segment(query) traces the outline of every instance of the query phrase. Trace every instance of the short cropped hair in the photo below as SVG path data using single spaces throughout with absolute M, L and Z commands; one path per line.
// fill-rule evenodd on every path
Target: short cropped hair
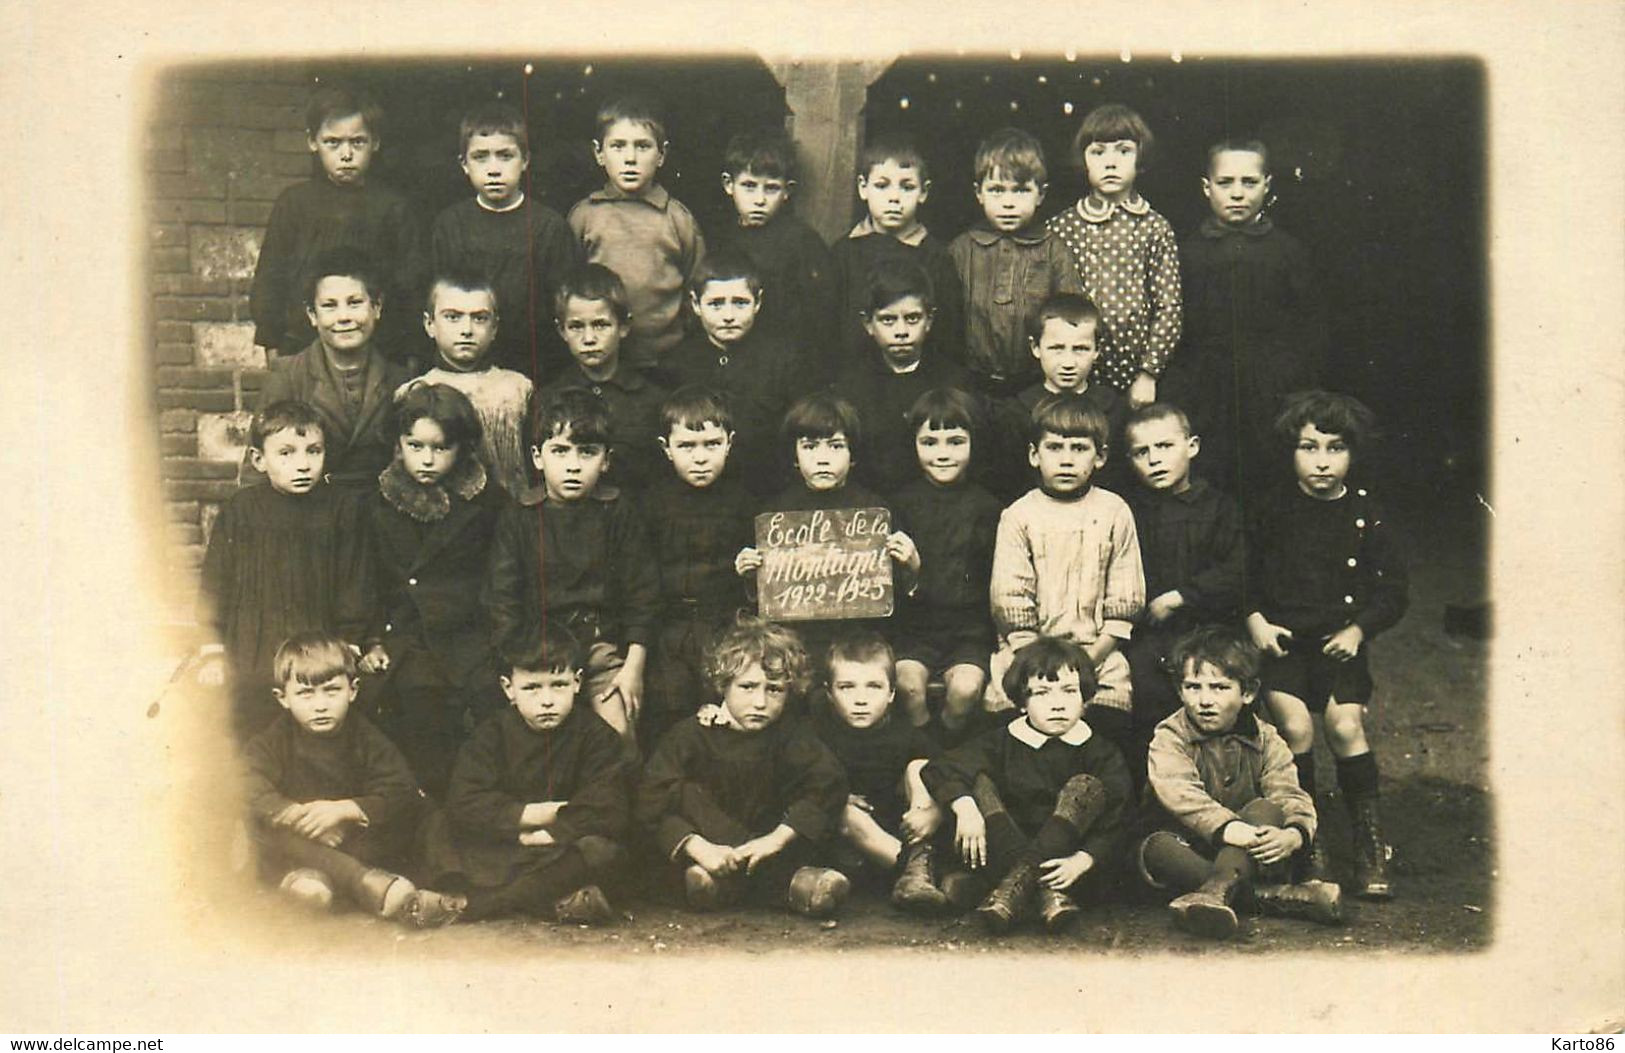
M 1169 402 L 1153 402 L 1133 411 L 1126 420 L 1124 430 L 1125 436 L 1138 425 L 1161 420 L 1171 420 L 1177 423 L 1187 438 L 1194 434 L 1188 415 L 1179 407 Z
M 428 417 L 441 428 L 447 443 L 457 446 L 459 460 L 476 455 L 483 436 L 483 427 L 475 407 L 464 393 L 448 385 L 419 380 L 413 381 L 394 401 L 391 420 L 392 434 L 399 438 L 410 433 L 417 421 Z
M 859 155 L 858 172 L 860 178 L 867 180 L 871 171 L 874 167 L 889 161 L 906 168 L 912 168 L 917 171 L 922 182 L 928 181 L 930 177 L 928 164 L 912 137 L 899 133 L 877 135 L 866 141 Z
M 342 85 L 324 84 L 314 90 L 307 105 L 305 116 L 305 125 L 308 136 L 318 136 L 322 125 L 331 120 L 357 114 L 361 116 L 369 134 L 375 139 L 381 139 L 381 126 L 384 119 L 384 109 L 370 93 Z
M 759 296 L 764 288 L 761 269 L 743 252 L 727 249 L 709 252 L 697 268 L 688 285 L 688 291 L 696 298 L 702 298 L 709 282 L 744 279 L 752 293 Z
M 1257 691 L 1261 683 L 1262 651 L 1244 634 L 1223 625 L 1205 625 L 1197 628 L 1181 636 L 1173 645 L 1168 656 L 1168 669 L 1177 680 L 1183 677 L 1188 662 L 1211 664 L 1226 676 L 1234 679 L 1246 690 Z
M 1042 636 L 1015 652 L 1011 664 L 1004 674 L 1001 683 L 1006 695 L 1018 708 L 1025 709 L 1028 700 L 1029 683 L 1032 679 L 1057 680 L 1062 670 L 1071 669 L 1077 672 L 1082 695 L 1086 703 L 1097 691 L 1097 680 L 1092 663 L 1081 645 L 1062 637 Z
M 977 149 L 974 161 L 974 174 L 977 184 L 997 174 L 1016 183 L 1032 182 L 1041 187 L 1047 183 L 1047 167 L 1042 144 L 1036 137 L 1021 129 L 1007 127 L 994 132 L 982 140 Z
M 732 177 L 748 172 L 764 177 L 779 178 L 787 182 L 795 182 L 797 174 L 797 159 L 794 143 L 781 129 L 761 127 L 743 130 L 730 138 L 725 149 L 722 172 Z
M 624 324 L 631 320 L 631 311 L 624 282 L 616 272 L 600 264 L 588 263 L 569 271 L 560 282 L 554 297 L 555 318 L 562 324 L 569 299 L 573 297 L 585 300 L 607 302 L 620 322 Z
M 506 102 L 493 101 L 480 103 L 466 110 L 459 127 L 459 157 L 466 156 L 471 137 L 478 135 L 506 135 L 515 139 L 522 157 L 528 160 L 530 156 L 528 132 L 523 114 L 514 106 Z
M 1047 433 L 1069 438 L 1091 437 L 1097 450 L 1103 452 L 1108 448 L 1110 441 L 1110 425 L 1104 414 L 1090 405 L 1082 396 L 1068 392 L 1046 394 L 1033 408 L 1030 421 L 1030 440 L 1036 445 Z
M 895 668 L 896 662 L 894 649 L 881 635 L 872 631 L 858 631 L 838 637 L 831 644 L 824 657 L 824 672 L 833 679 L 834 664 L 838 661 L 865 663 L 879 663 L 885 666 L 889 682 L 895 687 Z
M 1250 152 L 1261 156 L 1264 173 L 1269 176 L 1272 172 L 1270 154 L 1265 143 L 1255 138 L 1226 138 L 1210 146 L 1207 151 L 1205 171 L 1211 173 L 1213 161 L 1218 154 L 1224 152 Z
M 802 439 L 826 439 L 840 433 L 854 449 L 861 443 L 861 420 L 856 408 L 844 398 L 827 392 L 819 392 L 804 397 L 795 402 L 787 412 L 781 427 L 781 437 L 791 445 Z
M 924 426 L 939 429 L 964 428 L 974 440 L 980 428 L 980 414 L 975 400 L 967 393 L 956 388 L 943 387 L 929 390 L 921 394 L 906 413 L 905 418 L 911 433 L 916 433 Z
M 706 657 L 706 676 L 715 694 L 720 697 L 735 678 L 752 664 L 760 664 L 765 676 L 772 680 L 788 682 L 791 694 L 798 695 L 805 691 L 810 681 L 810 663 L 802 640 L 793 630 L 754 616 L 741 615 L 737 622 L 719 636 Z
M 1370 439 L 1375 437 L 1375 415 L 1363 403 L 1349 395 L 1316 389 L 1297 392 L 1287 396 L 1280 412 L 1274 422 L 1275 433 L 1289 449 L 1296 444 L 1304 426 L 1312 424 L 1318 431 L 1339 436 L 1355 453 Z
M 304 436 L 308 429 L 313 429 L 325 439 L 325 431 L 321 419 L 313 406 L 301 400 L 287 399 L 271 403 L 253 416 L 249 430 L 249 445 L 263 453 L 266 440 L 278 431 L 291 428 L 299 435 Z
M 609 408 L 601 397 L 584 388 L 565 388 L 542 394 L 532 420 L 531 434 L 533 445 L 540 447 L 553 437 L 566 436 L 576 445 L 609 445 L 611 432 Z
M 663 112 L 649 99 L 635 94 L 607 99 L 599 106 L 595 116 L 595 139 L 601 142 L 608 129 L 619 121 L 626 120 L 646 126 L 658 144 L 664 144 L 668 138 Z
M 540 624 L 518 634 L 505 645 L 502 652 L 503 661 L 509 670 L 537 673 L 548 672 L 578 673 L 583 670 L 585 663 L 584 650 L 578 640 L 561 621 L 544 619 Z
M 272 664 L 275 685 L 280 688 L 292 681 L 308 685 L 319 685 L 341 674 L 353 682 L 358 674 L 355 655 L 342 639 L 332 634 L 319 631 L 306 631 L 294 635 L 281 642 L 275 653 Z
M 679 426 L 697 430 L 708 423 L 715 423 L 726 432 L 734 431 L 734 420 L 726 394 L 702 385 L 685 385 L 668 396 L 661 405 L 662 436 L 669 439 L 672 430 Z
M 436 269 L 425 297 L 424 310 L 426 314 L 433 315 L 436 291 L 441 285 L 470 292 L 486 291 L 491 295 L 494 311 L 499 318 L 501 309 L 500 295 L 490 271 L 481 263 L 470 255 L 454 259 Z
M 1098 307 L 1091 299 L 1080 293 L 1061 292 L 1052 294 L 1043 301 L 1027 322 L 1028 335 L 1035 342 L 1041 340 L 1043 329 L 1049 320 L 1058 319 L 1075 326 L 1088 322 L 1095 323 L 1097 340 L 1104 335 L 1101 323 L 1102 316 Z
M 1085 116 L 1073 140 L 1073 149 L 1076 160 L 1081 164 L 1084 152 L 1091 143 L 1131 140 L 1138 145 L 1137 174 L 1144 174 L 1154 154 L 1154 136 L 1146 122 L 1135 110 L 1121 103 L 1107 103 L 1092 110 Z
M 365 287 L 370 298 L 376 303 L 382 299 L 386 286 L 376 260 L 363 250 L 349 246 L 341 246 L 322 251 L 315 257 L 302 276 L 303 304 L 310 309 L 314 307 L 317 286 L 323 279 L 336 276 L 354 278 Z
M 888 259 L 878 263 L 871 269 L 865 288 L 862 312 L 866 317 L 906 297 L 913 296 L 920 298 L 928 311 L 936 308 L 935 289 L 931 278 L 923 267 L 909 259 Z

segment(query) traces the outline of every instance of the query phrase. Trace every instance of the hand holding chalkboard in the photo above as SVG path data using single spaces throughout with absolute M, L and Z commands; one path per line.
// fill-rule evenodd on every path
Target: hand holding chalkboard
M 762 562 L 757 574 L 760 613 L 771 620 L 849 619 L 890 616 L 893 606 L 892 554 L 887 551 L 891 515 L 886 508 L 867 508 L 769 512 L 755 518 L 756 539 Z

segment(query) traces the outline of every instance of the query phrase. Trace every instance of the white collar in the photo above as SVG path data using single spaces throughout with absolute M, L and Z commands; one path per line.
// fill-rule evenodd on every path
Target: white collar
M 498 209 L 487 206 L 477 195 L 475 200 L 480 209 L 489 213 L 496 214 L 502 214 L 514 211 L 523 207 L 525 203 L 525 194 L 521 191 L 517 200 L 513 203 L 503 208 Z
M 1052 739 L 1032 726 L 1024 716 L 1006 725 L 1010 735 L 1024 744 L 1036 750 Z M 1060 741 L 1071 746 L 1080 746 L 1090 739 L 1092 732 L 1088 724 L 1081 719 L 1069 731 L 1059 737 Z

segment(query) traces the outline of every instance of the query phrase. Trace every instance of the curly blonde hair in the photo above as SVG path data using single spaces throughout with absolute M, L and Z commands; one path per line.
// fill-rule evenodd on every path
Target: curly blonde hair
M 757 617 L 743 615 L 717 639 L 707 657 L 706 674 L 715 694 L 720 698 L 733 679 L 752 664 L 759 663 L 765 675 L 772 680 L 787 682 L 792 695 L 801 695 L 810 683 L 810 662 L 802 641 L 794 630 Z

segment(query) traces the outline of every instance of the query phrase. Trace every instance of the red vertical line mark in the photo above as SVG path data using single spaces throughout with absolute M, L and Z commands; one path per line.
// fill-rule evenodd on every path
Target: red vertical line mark
M 524 213 L 521 217 L 526 241 L 525 267 L 527 274 L 527 340 L 529 345 L 531 372 L 533 380 L 532 405 L 533 417 L 540 388 L 539 349 L 535 322 L 537 307 L 537 278 L 534 268 L 534 232 L 528 220 L 529 210 L 532 206 L 534 170 L 530 162 L 535 158 L 530 136 L 529 82 L 531 66 L 528 62 L 522 69 L 521 91 L 521 110 L 525 128 L 527 160 L 524 175 Z M 548 616 L 547 591 L 545 583 L 545 528 L 546 504 L 544 479 L 542 499 L 538 502 L 537 531 L 538 554 L 537 583 L 541 596 L 539 631 L 545 633 Z M 522 449 L 533 446 L 535 435 L 522 437 Z M 551 781 L 551 761 L 549 752 L 549 777 Z

